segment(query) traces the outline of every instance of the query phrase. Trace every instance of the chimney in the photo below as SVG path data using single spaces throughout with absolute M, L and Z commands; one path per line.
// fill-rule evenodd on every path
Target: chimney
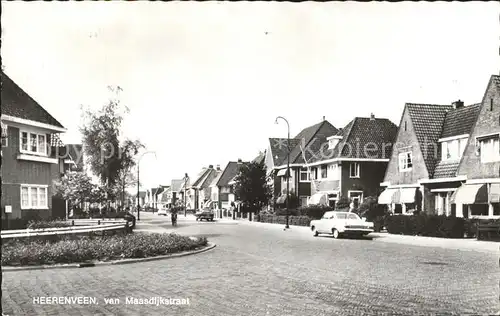
M 323 121 L 326 121 L 326 117 L 324 115 L 323 117 Z
M 459 99 L 459 100 L 452 103 L 452 105 L 454 109 L 458 109 L 464 107 L 464 102 Z
M 220 171 L 220 165 L 216 165 L 216 170 L 219 171 Z
M 375 115 L 372 113 L 371 112 L 370 119 L 372 121 L 376 120 L 375 119 Z
M 243 163 L 242 162 L 242 159 L 239 158 L 237 162 L 239 164 Z
M 213 169 L 213 165 L 209 165 L 208 169 L 209 167 L 209 169 Z

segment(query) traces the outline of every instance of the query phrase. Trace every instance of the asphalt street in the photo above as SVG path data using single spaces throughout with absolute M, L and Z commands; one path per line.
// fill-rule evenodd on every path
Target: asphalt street
M 2 273 L 2 309 L 6 315 L 270 315 L 435 315 L 494 314 L 499 312 L 499 288 L 500 272 L 498 255 L 491 253 L 459 250 L 381 242 L 367 239 L 336 239 L 326 236 L 314 237 L 304 229 L 293 228 L 286 231 L 279 225 L 253 225 L 236 221 L 196 222 L 192 217 L 184 218 L 181 214 L 176 233 L 206 237 L 218 246 L 212 250 L 196 255 L 164 260 L 121 265 L 74 269 L 34 270 Z M 142 214 L 138 229 L 152 232 L 173 231 L 168 218 L 150 214 Z M 34 302 L 34 297 L 95 297 L 97 304 L 41 304 Z M 190 300 L 186 305 L 127 304 L 126 297 L 147 299 L 156 297 Z M 111 303 L 104 298 L 118 299 Z

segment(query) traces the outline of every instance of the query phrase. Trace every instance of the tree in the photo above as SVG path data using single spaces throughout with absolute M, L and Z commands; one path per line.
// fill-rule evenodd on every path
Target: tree
M 266 169 L 264 163 L 251 162 L 242 165 L 235 179 L 235 193 L 242 202 L 247 205 L 250 211 L 257 211 L 267 204 L 272 195 L 272 192 L 267 180 Z
M 83 142 L 86 158 L 91 170 L 99 179 L 107 195 L 107 200 L 113 199 L 118 195 L 116 191 L 117 185 L 121 179 L 125 182 L 127 175 L 135 164 L 134 157 L 144 145 L 138 141 L 134 141 L 127 139 L 121 144 L 119 139 L 121 131 L 121 127 L 124 117 L 129 111 L 127 107 L 122 107 L 118 98 L 118 93 L 123 90 L 119 87 L 108 87 L 111 91 L 116 93 L 117 97 L 112 99 L 100 109 L 96 112 L 88 108 L 82 110 L 82 126 L 79 128 L 83 136 Z
M 376 196 L 370 196 L 365 198 L 364 197 L 363 201 L 360 205 L 358 210 L 358 214 L 362 217 L 366 217 L 368 221 L 373 221 L 376 217 L 385 215 L 385 209 L 383 205 L 378 205 L 378 200 Z
M 138 154 L 139 150 L 145 147 L 139 140 L 133 141 L 128 139 L 123 142 L 120 148 L 121 155 L 120 158 L 121 164 L 121 168 L 118 174 L 118 177 L 116 185 L 116 196 L 121 196 L 122 200 L 122 205 L 124 205 L 125 199 L 125 190 L 130 187 L 136 185 L 137 179 L 135 174 L 132 169 L 136 164 L 134 157 Z
M 103 201 L 104 197 L 104 191 L 99 187 L 91 182 L 91 178 L 82 172 L 75 172 L 67 171 L 60 181 L 55 181 L 54 186 L 56 194 L 69 201 L 74 206 L 81 207 L 82 203 L 86 202 L 95 203 L 99 203 Z
M 336 202 L 335 207 L 335 209 L 345 209 L 350 207 L 350 199 L 346 197 L 342 197 Z

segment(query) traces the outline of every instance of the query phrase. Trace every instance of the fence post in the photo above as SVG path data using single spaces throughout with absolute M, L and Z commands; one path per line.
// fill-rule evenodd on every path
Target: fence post
M 74 224 L 74 220 L 72 220 L 72 226 L 74 226 L 75 222 Z

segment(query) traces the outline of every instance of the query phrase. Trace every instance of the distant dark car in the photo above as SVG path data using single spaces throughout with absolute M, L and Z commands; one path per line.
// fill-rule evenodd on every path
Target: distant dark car
M 208 221 L 213 221 L 214 219 L 214 214 L 212 210 L 201 210 L 195 214 L 197 222 L 198 220 L 200 221 L 204 219 Z

